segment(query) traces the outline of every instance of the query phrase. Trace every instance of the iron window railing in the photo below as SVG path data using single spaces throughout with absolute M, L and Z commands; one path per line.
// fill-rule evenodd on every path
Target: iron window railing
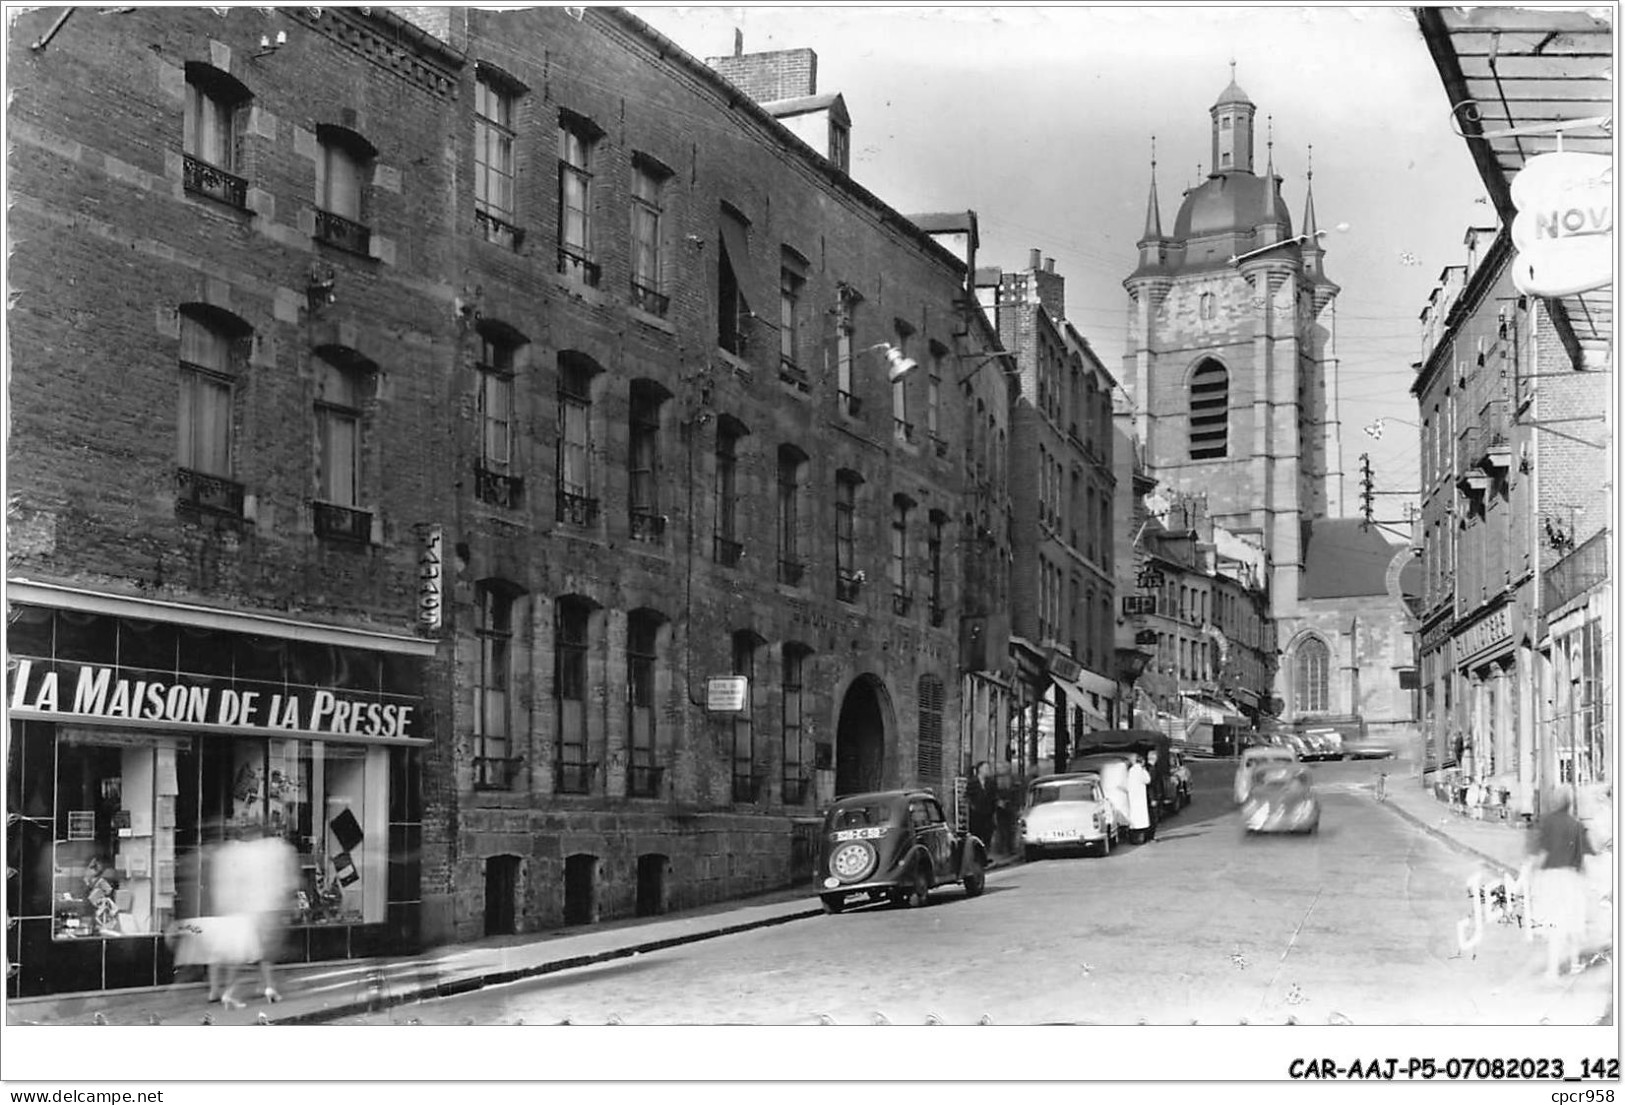
M 629 512 L 630 530 L 630 538 L 635 541 L 654 543 L 659 541 L 665 533 L 666 519 L 664 515 L 645 510 L 633 509 Z
M 584 527 L 595 524 L 597 519 L 599 504 L 596 498 L 560 490 L 557 494 L 556 518 L 558 522 Z
M 914 428 L 912 423 L 904 419 L 894 417 L 894 435 L 897 440 L 905 442 L 913 442 Z
M 856 418 L 860 416 L 862 405 L 861 400 L 853 393 L 842 390 L 837 393 L 839 403 L 842 409 L 848 416 Z
M 732 777 L 732 801 L 736 803 L 754 803 L 760 801 L 763 784 L 765 777 L 759 773 L 742 774 L 736 771 Z
M 475 211 L 475 218 L 482 237 L 489 242 L 515 250 L 520 248 L 524 239 L 525 231 L 513 223 L 486 209 L 477 207 Z
M 714 539 L 716 562 L 731 567 L 736 566 L 742 558 L 744 549 L 743 543 L 718 535 Z
M 558 249 L 558 271 L 563 274 L 575 276 L 586 286 L 598 287 L 601 277 L 601 265 L 571 247 L 561 246 Z
M 479 790 L 514 790 L 516 785 L 523 760 L 519 758 L 487 757 L 475 757 L 473 761 L 474 773 L 474 789 Z
M 780 372 L 780 378 L 782 382 L 793 387 L 802 392 L 810 392 L 810 379 L 807 373 L 792 360 L 781 355 Z
M 365 225 L 328 211 L 318 208 L 315 212 L 315 238 L 324 243 L 363 256 L 370 256 L 370 229 Z
M 475 472 L 475 494 L 477 500 L 509 509 L 517 509 L 522 502 L 523 482 L 522 477 L 497 471 L 476 463 Z
M 930 608 L 930 624 L 934 627 L 940 627 L 945 623 L 946 617 L 946 610 L 943 606 L 933 603 Z
M 663 768 L 658 766 L 640 765 L 633 765 L 628 768 L 627 793 L 634 797 L 658 797 L 663 776 Z
M 631 282 L 631 297 L 633 305 L 647 313 L 662 318 L 667 316 L 671 297 L 633 278 Z
M 948 441 L 939 434 L 933 432 L 930 436 L 933 446 L 935 454 L 938 458 L 945 458 L 948 453 Z
M 371 543 L 371 512 L 345 506 L 317 501 L 312 503 L 314 530 L 317 537 L 360 543 Z
M 244 486 L 228 479 L 178 467 L 176 474 L 177 506 L 184 511 L 239 518 L 244 514 Z
M 900 590 L 894 590 L 892 596 L 892 608 L 895 615 L 907 615 L 912 607 L 912 595 L 908 592 Z
M 593 772 L 596 765 L 583 762 L 560 760 L 556 765 L 556 790 L 560 793 L 583 794 L 590 793 Z
M 805 574 L 806 566 L 804 562 L 792 559 L 780 559 L 778 576 L 780 582 L 792 586 L 799 585 Z
M 184 155 L 183 182 L 185 190 L 213 199 L 239 209 L 246 209 L 247 183 L 244 179 L 190 155 Z
M 859 576 L 843 572 L 837 576 L 836 596 L 839 601 L 851 603 L 856 602 L 863 582 Z

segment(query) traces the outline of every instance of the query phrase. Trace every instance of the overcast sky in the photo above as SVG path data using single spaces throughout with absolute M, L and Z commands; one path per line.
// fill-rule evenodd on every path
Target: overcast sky
M 1359 454 L 1371 452 L 1379 490 L 1408 491 L 1418 487 L 1416 430 L 1390 420 L 1380 441 L 1361 431 L 1378 416 L 1418 421 L 1407 391 L 1420 353 L 1418 316 L 1443 267 L 1465 261 L 1465 228 L 1493 219 L 1464 141 L 1451 131 L 1447 97 L 1408 7 L 755 7 L 635 5 L 633 12 L 699 58 L 731 53 L 737 27 L 747 53 L 810 46 L 818 55 L 819 92 L 843 94 L 852 117 L 852 176 L 902 213 L 974 208 L 983 230 L 979 263 L 1022 268 L 1032 247 L 1043 250 L 1067 279 L 1067 315 L 1120 377 L 1129 303 L 1121 282 L 1135 266 L 1149 183 L 1151 138 L 1155 134 L 1164 230 L 1170 230 L 1184 191 L 1210 169 L 1209 108 L 1228 84 L 1233 59 L 1238 83 L 1257 106 L 1260 144 L 1256 171 L 1263 172 L 1265 119 L 1273 115 L 1275 163 L 1296 228 L 1302 217 L 1309 144 L 1313 145 L 1315 212 L 1326 237 L 1326 271 L 1343 289 L 1337 303 L 1345 514 L 1357 512 Z M 1385 496 L 1380 514 L 1401 518 L 1405 499 Z

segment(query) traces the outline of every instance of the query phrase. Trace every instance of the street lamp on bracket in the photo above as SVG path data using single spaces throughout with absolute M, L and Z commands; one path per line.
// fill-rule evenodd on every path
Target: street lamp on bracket
M 1155 656 L 1155 651 L 1137 643 L 1133 646 L 1116 648 L 1115 652 L 1118 680 L 1129 687 L 1128 706 L 1128 728 L 1134 728 L 1136 692 L 1136 683 Z

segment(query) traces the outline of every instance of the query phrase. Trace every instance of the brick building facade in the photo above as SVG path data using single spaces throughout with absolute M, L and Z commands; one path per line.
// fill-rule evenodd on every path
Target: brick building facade
M 1112 463 L 1111 408 L 1115 379 L 1103 368 L 1088 342 L 1066 318 L 1065 279 L 1036 248 L 1022 270 L 985 269 L 977 276 L 980 300 L 993 313 L 1002 346 L 1014 354 L 1015 373 L 1008 461 L 1013 541 L 1012 640 L 1017 669 L 1025 673 L 1025 747 L 1016 759 L 1029 770 L 1037 769 L 1041 758 L 1063 755 L 1072 735 L 1117 727 L 1112 519 L 1116 478 Z M 1048 751 L 1040 756 L 1039 709 L 1043 712 Z
M 240 827 L 267 825 L 298 843 L 311 883 L 297 954 L 320 959 L 681 907 L 786 884 L 810 873 L 810 818 L 835 791 L 920 783 L 948 791 L 962 770 L 960 685 L 970 629 L 1009 570 L 972 571 L 984 543 L 968 520 L 977 411 L 1005 410 L 1002 373 L 958 385 L 995 339 L 970 298 L 969 263 L 866 192 L 706 67 L 624 12 L 375 9 L 81 10 L 20 16 L 14 35 L 11 587 L 13 708 L 7 795 L 29 819 L 8 891 L 14 993 L 167 982 L 164 926 L 207 905 L 207 848 Z M 709 677 L 744 675 L 749 689 L 742 711 L 708 710 Z M 67 866 L 90 887 L 70 910 L 51 907 Z M 158 695 L 156 712 L 130 712 L 129 690 Z

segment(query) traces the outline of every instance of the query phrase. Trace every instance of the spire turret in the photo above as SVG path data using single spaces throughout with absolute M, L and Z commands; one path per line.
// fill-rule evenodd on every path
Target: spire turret
M 1155 136 L 1152 136 L 1151 176 L 1145 227 L 1143 240 L 1159 239 L 1163 237 L 1160 221 L 1160 212 L 1156 184 L 1156 175 Z

